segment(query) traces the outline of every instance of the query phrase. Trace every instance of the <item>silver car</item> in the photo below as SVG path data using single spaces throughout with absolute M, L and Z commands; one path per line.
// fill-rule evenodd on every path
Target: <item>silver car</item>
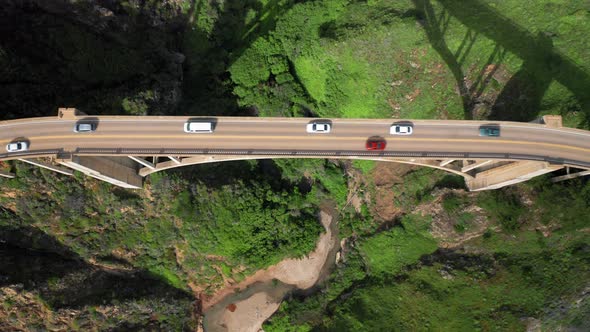
M 95 131 L 96 127 L 97 126 L 93 123 L 77 123 L 75 126 L 73 131 L 77 133 L 90 132 L 91 132 Z

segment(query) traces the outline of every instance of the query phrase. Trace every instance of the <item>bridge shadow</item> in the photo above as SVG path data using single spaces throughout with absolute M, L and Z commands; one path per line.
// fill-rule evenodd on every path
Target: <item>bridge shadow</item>
M 427 37 L 433 48 L 437 51 L 452 73 L 461 98 L 465 120 L 474 118 L 473 110 L 483 101 L 482 95 L 503 61 L 507 50 L 498 44 L 491 50 L 485 63 L 477 70 L 475 75 L 462 69 L 466 60 L 472 51 L 474 46 L 481 34 L 473 29 L 468 29 L 460 45 L 456 51 L 451 50 L 444 37 L 447 32 L 452 17 L 448 10 L 436 11 L 430 0 L 412 0 L 415 7 L 404 11 L 393 8 L 393 5 L 384 5 L 375 9 L 363 4 L 358 3 L 349 6 L 355 6 L 355 13 L 338 20 L 325 23 L 320 27 L 320 37 L 335 40 L 342 40 L 358 31 L 362 31 L 369 23 L 387 26 L 399 21 L 392 18 L 415 18 L 419 24 L 423 27 Z M 364 6 L 364 9 L 359 9 L 358 6 Z
M 118 265 L 126 265 L 126 269 L 97 267 L 88 263 L 72 250 L 50 235 L 30 226 L 20 225 L 16 228 L 0 225 L 0 287 L 18 285 L 25 290 L 38 294 L 41 299 L 53 309 L 66 308 L 80 308 L 87 305 L 105 306 L 118 305 L 132 301 L 167 301 L 172 304 L 191 303 L 194 299 L 191 294 L 173 287 L 146 271 L 134 269 L 127 263 L 119 261 Z M 0 210 L 0 218 L 11 218 L 14 222 L 18 217 L 5 210 Z M 114 262 L 113 258 L 104 258 Z
M 474 109 L 488 84 L 504 59 L 507 51 L 497 43 L 494 48 L 490 53 L 485 63 L 479 70 L 473 81 L 467 80 L 468 73 L 463 70 L 463 66 L 473 47 L 479 37 L 480 33 L 471 28 L 467 30 L 458 49 L 453 52 L 445 41 L 445 37 L 451 18 L 451 13 L 444 9 L 439 13 L 436 12 L 430 0 L 412 0 L 416 9 L 415 15 L 418 21 L 425 29 L 426 35 L 432 46 L 446 63 L 454 78 L 461 98 L 465 119 L 474 119 Z
M 165 180 L 157 184 L 154 188 L 159 191 L 168 188 L 169 184 L 167 177 L 177 175 L 191 183 L 203 183 L 207 188 L 216 189 L 220 189 L 226 186 L 234 184 L 240 181 L 247 183 L 267 183 L 273 191 L 280 191 L 285 190 L 291 192 L 296 185 L 304 193 L 308 192 L 305 183 L 300 182 L 296 183 L 283 179 L 280 167 L 271 159 L 258 159 L 254 161 L 242 160 L 199 164 L 170 169 L 166 171 L 163 171 Z
M 469 1 L 468 5 L 464 1 L 454 0 L 437 0 L 449 14 L 458 20 L 469 29 L 494 41 L 504 49 L 513 53 L 524 61 L 522 67 L 505 86 L 493 106 L 490 118 L 498 120 L 507 120 L 528 121 L 537 117 L 541 100 L 551 82 L 555 80 L 570 90 L 576 98 L 587 119 L 590 119 L 590 77 L 586 71 L 571 59 L 554 48 L 550 36 L 543 33 L 535 35 L 509 19 L 493 8 L 477 0 Z M 424 11 L 432 10 L 428 0 L 414 0 L 415 3 L 425 4 Z M 431 40 L 434 46 L 437 42 L 444 44 L 443 36 L 439 35 Z M 451 60 L 453 74 L 458 76 L 456 66 Z M 444 55 L 445 61 L 448 56 Z

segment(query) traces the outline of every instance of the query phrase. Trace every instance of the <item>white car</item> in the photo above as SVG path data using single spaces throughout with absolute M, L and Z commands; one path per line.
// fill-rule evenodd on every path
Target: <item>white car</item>
M 413 133 L 413 129 L 411 125 L 403 124 L 395 124 L 390 127 L 390 134 L 393 135 L 410 135 Z
M 21 142 L 16 142 L 10 143 L 6 146 L 6 150 L 9 152 L 18 152 L 27 151 L 28 149 L 28 143 L 23 141 L 19 141 Z
M 331 129 L 331 125 L 330 123 L 320 122 L 315 122 L 307 124 L 306 131 L 309 133 L 329 133 Z

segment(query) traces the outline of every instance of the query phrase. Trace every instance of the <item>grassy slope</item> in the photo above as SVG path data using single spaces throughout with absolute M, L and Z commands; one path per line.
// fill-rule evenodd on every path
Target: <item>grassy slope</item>
M 524 317 L 536 317 L 554 327 L 564 323 L 582 329 L 587 328 L 584 307 L 575 304 L 587 285 L 590 269 L 588 224 L 590 183 L 550 184 L 545 178 L 519 187 L 519 191 L 528 191 L 535 203 L 526 213 L 511 215 L 502 199 L 496 201 L 496 195 L 485 199 L 488 203 L 483 205 L 493 228 L 506 230 L 497 232 L 490 231 L 466 243 L 464 250 L 435 252 L 438 243 L 428 235 L 429 218 L 406 214 L 400 225 L 374 235 L 358 236 L 343 262 L 327 283 L 325 291 L 304 299 L 295 299 L 284 304 L 279 311 L 264 327 L 269 331 L 319 330 L 340 331 L 374 331 L 394 326 L 399 330 L 524 330 Z M 406 187 L 406 199 L 414 203 L 429 195 L 433 183 L 424 185 L 421 189 Z M 559 306 L 573 307 L 566 318 L 559 319 Z M 513 190 L 499 190 L 500 196 L 512 196 Z M 465 204 L 476 204 L 482 200 L 480 196 Z M 542 231 L 545 227 L 552 230 L 550 234 L 543 235 Z M 516 225 L 503 219 L 508 217 L 514 218 Z
M 241 105 L 255 105 L 263 115 L 284 114 L 298 114 L 302 108 L 310 108 L 321 116 L 363 117 L 442 118 L 486 117 L 513 120 L 530 120 L 541 114 L 552 113 L 563 114 L 570 125 L 585 126 L 589 81 L 588 42 L 582 36 L 589 31 L 587 4 L 575 1 L 539 1 L 525 6 L 519 1 L 476 1 L 467 6 L 456 1 L 380 1 L 346 4 L 346 1 L 328 0 L 296 5 L 279 19 L 275 30 L 257 39 L 230 68 Z M 477 112 L 468 111 L 476 106 L 484 106 Z M 464 99 L 458 95 L 459 90 L 465 93 Z

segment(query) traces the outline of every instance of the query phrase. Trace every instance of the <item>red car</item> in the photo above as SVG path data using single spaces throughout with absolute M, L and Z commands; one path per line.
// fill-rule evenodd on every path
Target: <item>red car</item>
M 366 144 L 366 149 L 369 150 L 384 150 L 386 146 L 386 141 L 384 140 L 368 140 Z

